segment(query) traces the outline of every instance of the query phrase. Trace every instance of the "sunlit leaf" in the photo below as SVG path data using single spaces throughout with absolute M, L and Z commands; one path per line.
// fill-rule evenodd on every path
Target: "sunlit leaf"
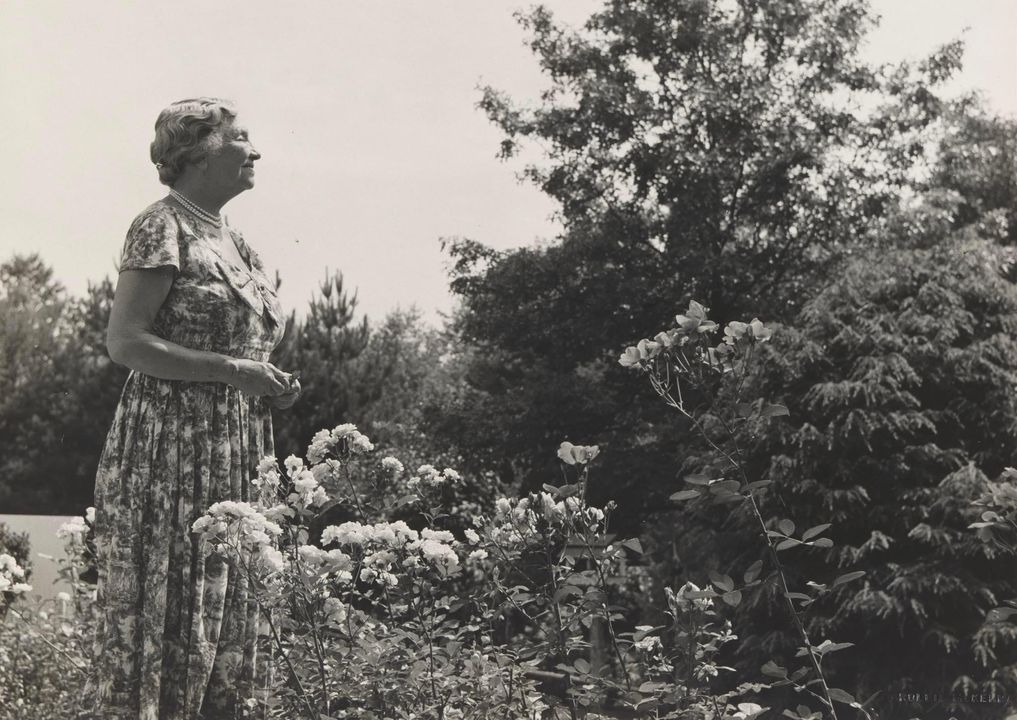
M 746 570 L 743 576 L 743 581 L 747 584 L 752 582 L 760 575 L 762 568 L 762 560 L 757 560 Z
M 740 590 L 734 590 L 723 594 L 721 598 L 725 603 L 735 608 L 742 600 L 742 594 Z
M 775 678 L 784 679 L 787 677 L 787 670 L 784 668 L 778 665 L 773 661 L 769 661 L 761 667 L 760 672 L 764 675 Z
M 734 587 L 733 579 L 728 575 L 715 572 L 711 570 L 709 574 L 712 583 L 719 589 L 723 591 L 731 591 Z
M 866 575 L 865 571 L 855 571 L 846 573 L 839 576 L 833 581 L 832 586 L 833 587 L 846 583 L 865 576 Z
M 629 549 L 639 554 L 643 554 L 644 551 L 638 538 L 632 538 L 620 542 L 621 546 Z
M 761 417 L 767 418 L 770 417 L 784 416 L 789 415 L 789 411 L 787 407 L 779 404 L 772 404 L 764 406 L 760 413 Z
M 807 529 L 802 535 L 802 540 L 806 541 L 820 534 L 830 527 L 831 527 L 831 523 L 824 523 Z
M 858 706 L 859 704 L 851 694 L 846 691 L 839 688 L 829 688 L 828 692 L 831 699 L 849 705 Z

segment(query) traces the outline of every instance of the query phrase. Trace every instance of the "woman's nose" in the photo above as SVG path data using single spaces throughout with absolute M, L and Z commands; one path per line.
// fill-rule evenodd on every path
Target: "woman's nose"
M 252 145 L 250 153 L 250 159 L 255 160 L 260 159 L 261 155 Z

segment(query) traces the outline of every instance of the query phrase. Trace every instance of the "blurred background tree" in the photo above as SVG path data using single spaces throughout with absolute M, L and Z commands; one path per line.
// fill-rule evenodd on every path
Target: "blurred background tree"
M 101 448 L 127 373 L 110 361 L 105 349 L 105 331 L 114 289 L 108 280 L 89 287 L 84 298 L 70 298 L 38 256 L 15 256 L 0 266 L 0 314 L 3 324 L 0 333 L 0 508 L 5 512 L 49 514 L 77 514 L 92 503 L 95 473 Z

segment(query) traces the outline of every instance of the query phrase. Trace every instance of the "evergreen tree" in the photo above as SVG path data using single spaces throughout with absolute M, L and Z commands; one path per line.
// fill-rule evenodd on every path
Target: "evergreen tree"
M 291 411 L 275 413 L 276 454 L 281 458 L 293 454 L 302 455 L 315 432 L 323 428 L 331 428 L 343 422 L 355 422 L 354 418 L 364 405 L 364 388 L 354 379 L 353 362 L 367 349 L 370 333 L 367 318 L 355 323 L 356 297 L 345 290 L 341 273 L 333 273 L 319 285 L 319 294 L 312 296 L 305 319 L 297 320 L 295 316 L 289 318 L 283 342 L 273 355 L 272 362 L 287 371 L 298 372 L 303 394 Z

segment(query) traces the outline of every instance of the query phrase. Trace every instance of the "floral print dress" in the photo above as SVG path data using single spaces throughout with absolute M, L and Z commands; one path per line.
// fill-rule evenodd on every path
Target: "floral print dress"
M 96 480 L 97 626 L 87 716 L 103 720 L 224 720 L 239 717 L 239 707 L 253 692 L 259 611 L 244 578 L 189 530 L 193 522 L 215 501 L 251 499 L 251 472 L 262 457 L 273 452 L 271 416 L 265 403 L 223 383 L 163 380 L 133 371 L 127 379 L 101 458 Z M 214 229 L 163 199 L 137 216 L 127 235 L 120 270 L 174 267 L 174 282 L 155 319 L 153 332 L 163 339 L 190 348 L 264 362 L 281 339 L 285 325 L 278 300 L 259 260 L 236 231 L 223 227 L 223 240 L 233 239 L 247 267 L 239 266 L 224 254 Z

